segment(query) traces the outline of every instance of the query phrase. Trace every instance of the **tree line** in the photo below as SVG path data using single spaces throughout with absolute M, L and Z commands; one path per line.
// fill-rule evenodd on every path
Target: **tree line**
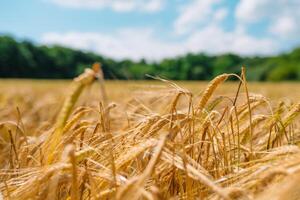
M 10 36 L 5 35 L 0 37 L 0 77 L 5 78 L 39 78 L 56 79 L 73 78 L 94 62 L 102 62 L 104 74 L 106 79 L 150 79 L 146 74 L 155 75 L 165 78 L 175 80 L 210 80 L 215 76 L 222 73 L 240 73 L 240 66 L 246 66 L 248 79 L 255 81 L 270 81 L 293 80 L 300 80 L 300 48 L 296 48 L 292 51 L 274 56 L 265 56 L 247 57 L 229 53 L 221 55 L 210 55 L 203 53 L 191 53 L 173 58 L 168 59 L 164 59 L 158 62 L 149 62 L 143 59 L 137 62 L 129 59 L 118 61 L 98 55 L 94 53 L 82 51 L 55 45 L 53 46 L 37 45 L 28 40 L 19 41 Z

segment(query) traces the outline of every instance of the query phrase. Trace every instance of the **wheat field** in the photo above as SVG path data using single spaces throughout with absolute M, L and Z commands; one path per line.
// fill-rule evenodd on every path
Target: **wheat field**
M 297 91 L 298 83 L 247 83 L 246 72 L 242 70 L 241 74 L 224 74 L 218 76 L 210 82 L 174 82 L 159 78 L 155 81 L 105 81 L 98 65 L 71 81 L 0 80 L 0 199 L 128 199 L 147 199 L 151 200 L 166 199 L 256 199 L 263 200 L 300 199 L 300 124 L 299 120 L 300 106 L 300 95 Z M 239 81 L 228 81 L 231 77 Z

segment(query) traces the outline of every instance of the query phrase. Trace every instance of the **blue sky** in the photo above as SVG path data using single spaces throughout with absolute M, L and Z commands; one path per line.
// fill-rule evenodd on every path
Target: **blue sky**
M 13 35 L 20 39 L 29 39 L 39 44 L 59 44 L 79 49 L 91 51 L 117 59 L 131 58 L 137 60 L 143 58 L 151 60 L 159 60 L 163 58 L 176 56 L 190 52 L 204 52 L 212 54 L 231 52 L 246 55 L 270 55 L 289 50 L 300 45 L 300 1 L 296 0 L 25 0 L 0 0 L 0 33 Z

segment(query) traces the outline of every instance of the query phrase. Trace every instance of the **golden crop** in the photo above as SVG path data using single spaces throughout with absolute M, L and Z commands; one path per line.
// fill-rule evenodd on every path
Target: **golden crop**
M 176 83 L 165 80 L 161 82 L 137 82 L 115 81 L 104 83 L 100 68 L 96 66 L 93 70 L 88 70 L 71 83 L 64 81 L 51 82 L 47 81 L 13 80 L 1 80 L 0 90 L 0 199 L 124 199 L 216 199 L 300 199 L 300 151 L 299 147 L 300 131 L 299 115 L 300 111 L 300 104 L 293 102 L 299 98 L 299 94 L 291 88 L 297 88 L 298 84 L 288 83 L 276 84 L 247 83 L 244 70 L 241 75 L 225 74 L 218 76 L 204 87 L 204 83 Z M 223 83 L 230 77 L 239 77 L 238 82 Z M 262 92 L 268 97 L 253 92 Z

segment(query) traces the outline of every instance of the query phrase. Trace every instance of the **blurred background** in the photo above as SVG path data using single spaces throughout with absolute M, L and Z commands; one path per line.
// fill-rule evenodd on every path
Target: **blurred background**
M 254 81 L 273 81 L 300 80 L 300 0 L 294 0 L 25 0 L 0 0 L 0 78 L 24 78 L 67 79 L 72 78 L 82 72 L 84 68 L 98 61 L 102 63 L 106 79 L 150 79 L 146 74 L 155 75 L 174 80 L 209 80 L 221 73 L 239 73 L 242 65 L 246 66 L 248 79 Z

